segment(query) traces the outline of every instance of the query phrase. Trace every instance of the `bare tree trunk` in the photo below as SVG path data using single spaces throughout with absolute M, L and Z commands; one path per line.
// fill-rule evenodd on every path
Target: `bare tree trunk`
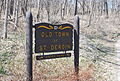
M 118 17 L 120 14 L 120 2 L 118 4 L 117 11 Z
M 90 3 L 91 6 L 89 16 L 88 26 L 86 27 L 89 27 L 90 26 L 92 22 L 92 18 L 94 18 L 94 9 L 95 5 L 94 7 L 95 3 L 94 5 L 95 2 L 93 1 L 91 2 Z
M 37 17 L 36 21 L 38 22 L 40 17 L 40 0 L 38 0 L 38 8 Z
M 3 37 L 4 39 L 7 38 L 7 24 L 8 12 L 8 8 L 9 0 L 6 0 L 6 4 L 5 15 L 4 26 L 3 33 Z
M 6 0 L 4 0 L 3 11 L 4 15 L 5 14 L 6 4 Z
M 43 12 L 44 14 L 43 9 L 43 4 L 41 4 L 40 11 L 41 11 L 40 16 L 40 20 L 42 23 L 43 17 Z
M 83 5 L 82 11 L 82 15 L 86 14 L 85 13 L 85 1 L 83 0 L 83 2 L 82 7 Z
M 108 17 L 108 5 L 107 0 L 104 0 L 104 6 L 106 17 L 107 19 Z
M 50 20 L 50 13 L 51 12 L 47 11 L 48 17 L 48 23 Z
M 77 13 L 77 4 L 78 0 L 76 0 L 75 3 L 75 10 L 74 15 L 78 14 Z
M 14 0 L 10 0 L 10 12 L 9 10 L 11 16 L 12 15 L 13 15 L 14 4 Z
M 104 3 L 100 2 L 100 15 L 104 14 L 103 13 L 103 4 Z
M 3 1 L 5 0 L 1 0 L 0 5 L 0 18 L 1 20 L 2 9 L 3 11 L 2 7 L 3 9 L 3 3 L 4 5 Z
M 115 0 L 112 0 L 112 14 L 115 10 Z
M 24 2 L 22 6 L 23 6 L 21 9 L 25 18 L 26 14 L 26 13 L 28 9 L 28 3 L 27 5 L 28 0 L 24 0 Z
M 67 14 L 68 6 L 68 0 L 66 0 L 66 4 L 65 11 L 65 15 L 69 15 Z
M 13 13 L 13 17 L 15 18 L 16 6 L 16 0 L 14 0 L 14 4 Z
M 62 7 L 62 2 L 61 4 L 61 18 L 63 21 L 63 14 L 62 16 L 63 12 Z
M 15 16 L 16 14 L 15 19 L 14 31 L 15 30 L 16 30 L 18 26 L 18 14 L 19 6 L 19 2 L 20 1 L 16 0 L 17 4 L 16 2 L 16 11 Z
M 25 0 L 24 4 L 25 6 L 24 5 L 25 11 L 29 10 L 27 9 L 28 7 L 28 3 L 27 5 L 28 1 L 29 0 Z
M 65 9 L 67 2 L 67 0 L 65 0 L 63 10 L 62 8 L 63 12 L 62 10 L 63 16 L 64 17 L 65 16 L 65 12 L 66 8 Z
M 47 19 L 49 23 L 50 19 L 50 1 L 48 0 L 47 3 L 46 7 L 48 19 Z

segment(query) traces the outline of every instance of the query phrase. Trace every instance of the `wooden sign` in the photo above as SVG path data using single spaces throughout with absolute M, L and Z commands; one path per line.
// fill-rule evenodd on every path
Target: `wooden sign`
M 54 54 L 46 55 L 42 55 L 36 56 L 36 59 L 39 60 L 51 59 L 58 58 L 67 57 L 71 57 L 71 53 L 66 53 L 62 54 Z
M 53 24 L 45 23 L 38 23 L 40 24 L 36 24 L 35 27 L 35 53 L 39 53 L 50 52 L 65 51 L 72 50 L 72 45 L 73 45 L 72 43 L 73 39 L 72 41 L 73 37 L 72 39 L 73 35 L 73 26 L 69 24 L 51 25 Z
M 72 47 L 73 43 L 72 45 L 73 29 L 74 31 L 74 47 L 73 45 L 74 51 L 73 49 L 74 53 L 74 65 L 75 69 L 76 81 L 79 81 L 79 76 L 78 78 L 79 70 L 79 18 L 80 17 L 76 16 L 74 24 L 74 30 L 72 25 L 68 24 L 53 25 L 48 23 L 41 23 L 37 24 L 34 26 L 33 27 L 32 21 L 33 23 L 32 17 L 32 13 L 28 12 L 26 14 L 26 54 L 27 56 L 26 61 L 27 69 L 26 67 L 27 71 L 26 69 L 27 73 L 27 77 L 26 80 L 28 81 L 32 81 L 33 75 L 32 71 L 32 67 L 33 61 L 32 60 L 33 56 L 32 58 L 33 50 L 33 40 L 32 35 L 33 37 L 33 32 L 32 28 L 34 27 L 35 29 L 35 53 L 53 52 L 60 51 L 65 51 L 72 50 Z M 70 57 L 71 55 L 71 53 L 66 53 L 66 52 L 63 54 L 59 54 L 43 55 L 45 54 L 37 56 L 36 55 L 36 59 L 39 60 L 49 59 L 64 57 Z

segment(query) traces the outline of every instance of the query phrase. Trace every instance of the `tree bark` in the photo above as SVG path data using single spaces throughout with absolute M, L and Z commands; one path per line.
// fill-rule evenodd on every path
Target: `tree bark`
M 14 4 L 14 0 L 11 0 L 10 3 L 10 15 L 13 15 Z
M 49 23 L 50 19 L 50 1 L 48 0 L 47 3 L 46 7 L 48 19 L 47 19 Z
M 82 7 L 83 5 L 82 11 L 82 15 L 86 14 L 85 13 L 85 1 L 83 0 L 83 2 Z
M 16 15 L 15 19 L 15 23 L 14 30 L 16 30 L 18 26 L 18 16 L 19 4 L 19 0 L 15 0 L 17 1 L 16 8 L 16 13 L 15 13 Z
M 38 22 L 40 17 L 40 0 L 38 0 L 38 8 L 37 17 L 36 21 Z
M 16 7 L 16 0 L 14 0 L 14 5 L 13 12 L 13 16 L 15 19 L 15 15 Z
M 77 15 L 77 4 L 78 0 L 76 0 L 75 3 L 75 10 L 74 15 Z
M 66 8 L 67 0 L 65 0 L 63 10 L 62 8 L 63 12 L 62 10 L 63 16 L 64 17 L 65 16 L 65 12 Z
M 3 9 L 3 1 L 5 0 L 1 0 L 0 5 L 0 18 L 1 20 L 2 9 L 3 11 L 2 7 Z
M 106 17 L 107 19 L 108 17 L 108 4 L 107 0 L 104 0 L 104 6 Z
M 6 4 L 5 15 L 4 26 L 3 33 L 3 37 L 4 39 L 7 38 L 7 24 L 8 20 L 7 22 L 8 14 L 8 8 L 9 0 L 6 0 Z

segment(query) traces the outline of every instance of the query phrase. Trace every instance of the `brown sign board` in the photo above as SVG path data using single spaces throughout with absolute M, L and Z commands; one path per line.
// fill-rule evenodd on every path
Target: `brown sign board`
M 36 59 L 39 60 L 49 59 L 60 58 L 67 57 L 71 57 L 71 53 L 66 53 L 64 54 L 56 54 L 44 55 L 36 56 Z
M 73 35 L 73 26 L 70 24 L 66 24 L 54 25 L 47 23 L 38 23 L 40 24 L 36 24 L 35 27 L 35 53 L 39 53 L 50 52 L 65 51 L 72 50 L 72 47 L 73 43 L 72 45 L 73 37 L 72 39 Z

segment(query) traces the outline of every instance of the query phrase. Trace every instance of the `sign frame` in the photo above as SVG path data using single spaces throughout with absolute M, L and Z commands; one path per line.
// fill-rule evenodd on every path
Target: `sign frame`
M 67 24 L 65 24 L 55 25 L 47 23 L 39 23 L 34 25 L 35 31 L 35 53 L 39 53 L 52 52 L 64 51 L 68 51 L 73 49 L 73 26 L 70 24 L 65 23 Z

